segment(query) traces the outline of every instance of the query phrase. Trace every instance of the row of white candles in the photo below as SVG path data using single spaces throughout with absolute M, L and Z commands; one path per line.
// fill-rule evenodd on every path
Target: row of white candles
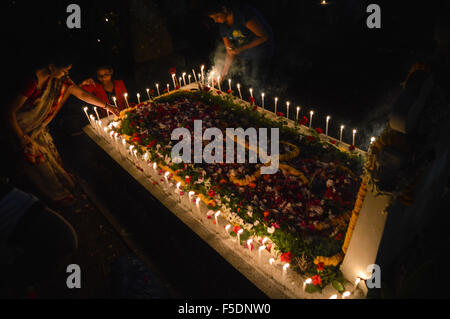
M 215 71 L 211 71 L 208 83 L 210 87 L 215 88 L 214 84 L 214 80 L 217 80 L 218 86 L 218 90 L 222 92 L 221 85 L 221 79 L 220 75 L 216 78 L 214 77 Z M 205 66 L 203 64 L 201 67 L 201 73 L 198 74 L 198 79 L 197 79 L 195 70 L 193 68 L 192 72 L 194 75 L 195 82 L 200 82 L 204 85 L 206 85 L 204 74 L 205 70 Z M 328 115 L 326 118 L 326 123 L 325 134 L 328 138 L 329 134 L 329 124 L 332 117 Z M 339 131 L 339 141 L 342 142 L 343 140 L 343 133 L 345 126 L 341 124 Z M 290 108 L 291 102 L 287 100 L 286 105 L 286 118 L 289 119 Z M 312 109 L 309 114 L 310 115 L 309 122 L 309 128 L 312 129 L 312 125 L 314 113 Z M 277 114 L 279 97 L 275 97 L 274 100 L 275 107 L 274 109 L 274 113 Z M 296 121 L 298 124 L 301 108 L 301 107 L 297 105 L 296 112 Z M 353 128 L 352 135 L 352 144 L 354 147 L 357 131 L 357 130 Z M 262 108 L 265 109 L 265 93 L 262 91 L 261 96 Z M 243 99 L 240 82 L 235 86 L 237 87 L 240 99 Z M 232 80 L 228 78 L 228 83 L 229 91 L 232 92 Z M 173 74 L 172 75 L 175 89 L 177 86 L 175 80 L 177 75 Z M 249 90 L 251 98 L 254 98 L 253 91 L 252 87 Z M 182 77 L 185 87 L 186 85 L 185 78 L 186 74 L 184 72 Z M 371 137 L 370 142 L 370 146 L 375 141 L 375 137 Z M 189 84 L 191 84 L 191 77 L 189 74 Z M 180 82 L 181 84 L 181 78 L 179 78 Z M 158 89 L 158 84 L 156 84 L 156 85 Z
M 108 126 L 104 126 L 96 113 L 98 121 L 93 115 L 88 114 L 88 109 L 86 106 L 83 110 L 94 128 L 98 131 L 99 135 L 104 137 L 108 142 L 108 137 L 112 143 L 122 156 L 134 163 L 137 167 L 141 167 L 144 173 L 150 178 L 157 180 L 161 177 L 161 173 L 156 162 L 151 163 L 148 151 L 142 157 L 138 156 L 138 152 L 135 146 L 129 144 L 117 133 L 112 128 L 119 123 L 113 122 Z M 193 191 L 189 192 L 187 198 L 182 190 L 180 181 L 175 185 L 169 181 L 170 173 L 166 172 L 163 174 L 165 183 L 162 183 L 163 190 L 171 195 L 178 197 L 178 204 L 186 206 L 184 208 L 190 209 L 193 201 L 200 213 L 200 198 Z M 266 244 L 269 239 L 266 236 L 261 242 L 261 244 L 257 250 L 259 263 L 262 264 L 262 253 L 267 248 Z M 290 263 L 283 263 L 281 273 L 278 272 L 278 276 L 281 276 L 282 281 L 287 285 L 287 271 L 290 267 Z M 214 212 L 210 210 L 206 216 L 214 216 L 215 227 L 220 227 L 219 218 L 221 211 Z M 244 230 L 240 229 L 236 234 L 238 246 L 242 247 L 241 242 L 241 236 Z M 251 238 L 246 241 L 248 252 L 252 254 L 252 247 L 253 239 Z M 305 291 L 307 285 L 312 284 L 312 278 L 307 278 L 303 284 L 303 291 Z M 268 262 L 271 267 L 275 267 L 277 263 L 273 257 L 269 257 Z M 228 224 L 224 227 L 228 238 L 230 237 L 230 231 L 232 225 Z M 342 294 L 342 299 L 349 297 L 353 292 L 347 291 Z M 277 275 L 276 268 L 271 268 L 270 274 L 275 278 Z M 355 283 L 354 291 L 361 279 L 359 277 Z M 333 295 L 329 299 L 337 299 L 338 295 Z M 175 186 L 175 192 L 171 191 L 171 186 Z M 190 204 L 182 203 L 183 198 Z M 191 200 L 196 197 L 195 201 Z

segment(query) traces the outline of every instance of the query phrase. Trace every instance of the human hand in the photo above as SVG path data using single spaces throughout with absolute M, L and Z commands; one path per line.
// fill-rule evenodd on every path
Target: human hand
M 95 81 L 91 78 L 84 80 L 80 85 L 80 86 L 87 85 L 95 85 Z
M 230 55 L 235 56 L 239 55 L 242 51 L 240 48 L 232 48 L 229 52 Z

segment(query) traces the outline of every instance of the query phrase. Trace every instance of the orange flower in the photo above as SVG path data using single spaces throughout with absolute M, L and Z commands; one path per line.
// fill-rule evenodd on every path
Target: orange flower
M 264 213 L 264 217 L 267 218 L 270 214 L 270 212 L 269 211 L 265 211 Z
M 251 188 L 256 188 L 256 184 L 254 183 L 250 183 L 249 186 Z
M 220 184 L 224 184 L 228 182 L 224 179 L 223 178 L 220 182 Z

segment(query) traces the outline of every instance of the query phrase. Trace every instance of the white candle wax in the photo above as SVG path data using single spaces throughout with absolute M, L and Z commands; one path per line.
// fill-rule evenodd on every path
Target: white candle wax
M 326 121 L 326 136 L 328 136 L 329 120 L 330 122 L 331 117 L 329 116 L 327 116 Z
M 297 124 L 299 120 L 299 115 L 301 107 L 300 109 L 299 105 L 297 108 L 296 119 Z
M 355 128 L 353 131 L 353 139 L 352 143 L 353 142 L 352 144 L 354 147 L 355 143 L 355 138 L 357 131 Z
M 114 95 L 113 100 L 114 104 L 116 108 L 118 108 L 117 101 L 117 99 Z
M 170 86 L 171 85 L 167 84 L 167 93 L 171 92 L 170 91 Z
M 229 87 L 230 95 L 232 90 L 231 83 L 231 79 L 228 79 Z
M 240 229 L 237 233 L 237 242 L 239 246 L 240 244 L 240 236 L 243 232 L 243 229 Z
M 181 88 L 181 85 L 182 77 L 179 77 L 178 87 Z
M 98 122 L 99 120 L 100 122 L 100 118 L 98 112 L 97 107 L 94 107 L 94 110 L 96 114 Z
M 158 96 L 160 96 L 159 84 L 157 83 L 156 85 Z
M 240 85 L 238 82 L 237 86 L 240 97 L 240 99 L 242 99 L 241 88 L 240 90 Z
M 129 108 L 130 107 L 127 99 L 128 94 L 126 93 L 125 92 L 124 96 L 126 103 L 127 107 Z
M 176 80 L 175 79 L 176 75 L 174 74 L 172 74 L 172 77 L 174 88 L 175 91 L 177 85 L 176 84 Z
M 192 74 L 193 72 L 195 82 L 197 82 L 198 81 L 196 75 L 195 71 L 196 70 L 192 69 Z
M 343 125 L 341 125 L 340 130 L 340 142 L 342 142 L 343 131 L 345 126 Z
M 308 127 L 312 128 L 312 121 L 314 113 L 314 111 L 310 111 L 310 126 Z
M 288 120 L 289 118 L 289 114 L 290 102 L 286 102 L 287 108 L 287 113 L 286 116 Z
M 188 78 L 188 83 L 191 84 L 191 77 L 192 77 L 189 73 Z
M 253 90 L 251 87 L 250 90 L 249 89 L 251 97 L 253 98 Z
M 151 100 L 151 97 L 149 91 L 150 93 L 150 89 L 148 87 L 146 90 L 149 100 Z
M 184 86 L 186 86 L 186 83 L 185 78 L 186 74 L 185 71 L 182 75 L 183 81 Z
M 218 218 L 221 213 L 221 211 L 219 211 L 215 213 L 215 218 L 216 226 L 218 227 L 219 226 L 218 222 Z
M 205 85 L 204 74 L 204 65 L 202 65 L 201 68 L 201 73 L 203 85 Z
M 140 95 L 138 92 L 137 96 L 138 104 L 142 103 L 141 102 L 140 99 Z
M 223 91 L 221 89 L 220 76 L 218 76 L 217 79 L 219 91 Z
M 276 96 L 275 101 L 275 115 L 277 113 L 277 109 L 278 99 Z
M 88 107 L 84 107 L 83 110 L 89 122 L 90 122 L 90 119 L 87 110 L 88 112 Z
M 262 98 L 262 107 L 264 110 L 265 106 L 264 103 L 265 93 L 263 93 L 261 94 Z

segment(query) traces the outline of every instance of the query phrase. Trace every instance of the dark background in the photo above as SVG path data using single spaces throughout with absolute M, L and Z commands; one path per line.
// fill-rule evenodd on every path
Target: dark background
M 351 140 L 351 127 L 358 128 L 357 144 L 362 148 L 367 147 L 370 136 L 377 135 L 384 125 L 389 108 L 400 89 L 399 83 L 403 81 L 414 62 L 429 57 L 434 48 L 433 31 L 435 18 L 444 12 L 444 1 L 376 1 L 381 7 L 382 29 L 368 29 L 366 25 L 366 6 L 373 1 L 352 0 L 330 1 L 328 6 L 321 6 L 319 0 L 281 1 L 245 1 L 262 12 L 272 27 L 275 35 L 276 49 L 269 77 L 270 87 L 253 89 L 258 98 L 262 89 L 266 92 L 268 104 L 273 104 L 273 98 L 278 95 L 281 101 L 289 99 L 293 105 L 301 105 L 306 115 L 314 108 L 316 125 L 324 126 L 326 114 L 332 116 L 330 134 L 337 136 L 339 125 L 346 124 L 345 139 Z M 176 67 L 179 73 L 190 72 L 194 68 L 198 71 L 201 64 L 211 65 L 211 56 L 220 42 L 217 26 L 203 13 L 206 0 L 75 1 L 81 6 L 82 29 L 68 29 L 66 8 L 72 1 L 18 1 L 7 1 L 8 9 L 2 18 L 3 50 L 7 57 L 3 59 L 6 72 L 2 75 L 12 84 L 37 60 L 44 61 L 48 51 L 58 52 L 62 46 L 73 61 L 72 78 L 76 83 L 94 75 L 96 65 L 109 63 L 115 68 L 117 77 L 123 79 L 132 98 L 139 91 L 143 95 L 147 87 L 154 88 L 154 83 L 159 81 L 162 86 L 170 82 L 169 68 Z M 138 36 L 136 30 L 145 30 L 145 23 L 153 24 L 154 20 L 145 20 L 145 6 L 160 18 L 158 24 L 168 32 L 151 31 Z M 145 50 L 156 50 L 165 43 L 171 43 L 173 49 L 156 58 L 142 58 L 136 48 L 143 44 L 147 45 Z M 248 96 L 248 87 L 243 83 L 243 93 Z M 5 92 L 15 92 L 13 87 Z

